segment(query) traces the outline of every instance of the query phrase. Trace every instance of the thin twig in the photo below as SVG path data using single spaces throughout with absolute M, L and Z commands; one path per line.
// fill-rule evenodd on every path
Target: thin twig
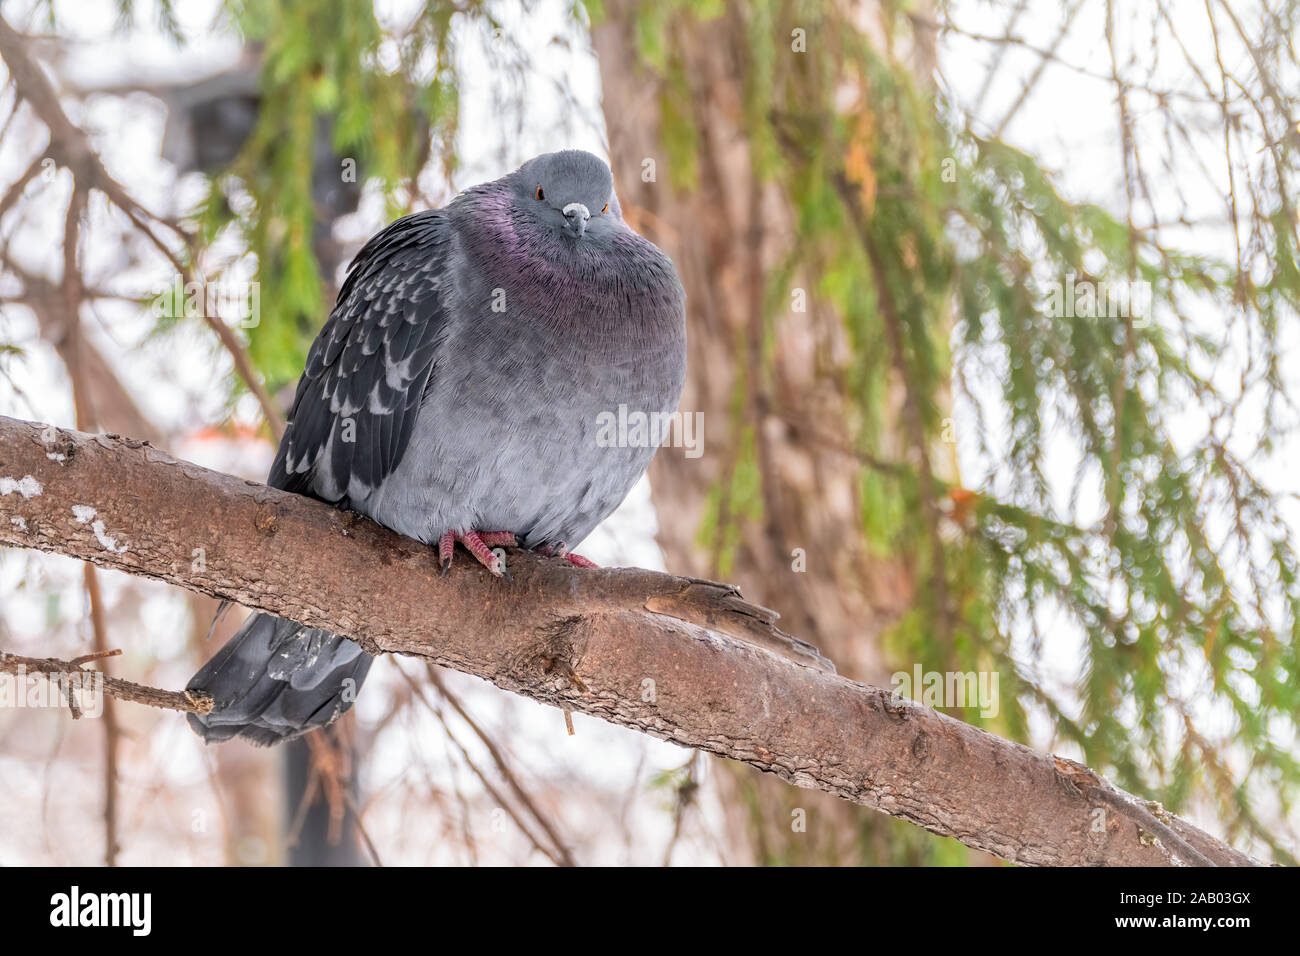
M 422 703 L 438 720 L 443 727 L 449 741 L 456 747 L 465 763 L 478 779 L 488 793 L 537 849 L 558 866 L 576 866 L 564 845 L 557 842 L 550 846 L 537 836 L 488 777 L 474 762 L 465 746 L 457 739 L 440 708 L 426 696 L 422 687 L 403 669 L 399 667 L 398 671 L 413 691 L 415 699 Z M 531 808 L 530 801 L 525 800 L 525 805 Z
M 441 695 L 458 715 L 471 729 L 485 746 L 501 774 L 514 794 L 523 802 L 532 816 L 544 830 L 568 865 L 576 865 L 568 851 L 556 828 L 540 810 L 536 803 L 522 786 L 506 760 L 499 746 L 468 713 L 455 695 L 448 690 L 435 665 L 429 664 L 427 668 L 430 679 Z M 567 724 L 571 720 L 570 712 L 565 711 Z M 570 723 L 569 734 L 573 733 Z
M 361 815 L 351 794 L 345 788 L 343 796 L 347 807 L 352 814 L 358 831 L 376 866 L 382 868 L 383 864 L 377 850 L 366 829 Z
M 173 221 L 152 213 L 131 197 L 127 190 L 108 173 L 85 132 L 67 117 L 49 80 L 28 54 L 23 37 L 0 17 L 0 57 L 9 68 L 11 82 L 18 97 L 28 102 L 49 131 L 50 143 L 46 153 L 60 165 L 70 169 L 79 190 L 100 190 L 131 222 L 181 273 L 186 283 L 194 281 L 194 269 L 181 260 L 149 223 L 154 222 L 169 228 L 192 250 L 195 238 Z M 237 373 L 257 400 L 277 440 L 283 434 L 284 423 L 273 401 L 255 372 L 247 352 L 233 332 L 219 317 L 204 314 L 204 318 L 233 360 Z
M 201 715 L 209 714 L 213 706 L 213 698 L 200 691 L 168 691 L 109 676 L 101 671 L 85 670 L 72 661 L 50 658 L 33 658 L 0 652 L 0 672 L 22 675 L 28 673 L 40 673 L 52 676 L 70 675 L 74 674 L 102 676 L 104 693 L 114 699 L 142 704 L 153 707 Z M 120 650 L 109 654 L 120 654 Z M 84 675 L 77 678 L 84 681 Z

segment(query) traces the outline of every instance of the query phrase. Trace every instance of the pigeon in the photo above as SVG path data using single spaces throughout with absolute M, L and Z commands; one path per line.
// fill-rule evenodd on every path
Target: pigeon
M 501 179 L 466 189 L 443 208 L 417 212 L 395 221 L 368 241 L 351 263 L 334 308 L 310 350 L 267 484 L 349 509 L 431 547 L 445 572 L 458 542 L 493 575 L 508 579 L 503 547 L 518 546 L 586 567 L 592 564 L 571 550 L 619 505 L 644 472 L 656 449 L 653 439 L 611 441 L 603 423 L 616 413 L 671 416 L 680 400 L 686 369 L 685 294 L 670 257 L 626 225 L 607 163 L 586 151 L 566 150 L 536 157 Z M 373 659 L 349 638 L 262 613 L 252 615 L 186 686 L 214 698 L 210 714 L 188 716 L 192 728 L 208 743 L 240 737 L 266 746 L 332 723 L 353 704 Z

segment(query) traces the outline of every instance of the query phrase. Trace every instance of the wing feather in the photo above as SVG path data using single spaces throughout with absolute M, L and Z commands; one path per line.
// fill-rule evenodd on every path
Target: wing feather
M 443 280 L 451 244 L 451 226 L 445 214 L 437 210 L 417 213 L 398 220 L 370 240 L 353 261 L 335 307 L 309 352 L 304 375 L 299 381 L 289 421 L 268 481 L 270 485 L 347 506 L 372 491 L 396 468 L 410 440 L 421 397 L 427 385 L 448 319 Z

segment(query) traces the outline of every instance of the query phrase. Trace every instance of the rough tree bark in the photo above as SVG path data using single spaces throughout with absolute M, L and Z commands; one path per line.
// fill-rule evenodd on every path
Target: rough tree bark
M 748 604 L 728 585 L 632 569 L 583 570 L 520 551 L 510 555 L 513 582 L 498 581 L 466 559 L 441 578 L 433 551 L 354 514 L 173 459 L 143 443 L 0 418 L 0 544 L 66 554 L 107 567 L 167 582 L 353 636 L 371 651 L 409 654 L 480 676 L 507 690 L 745 763 L 803 787 L 818 788 L 1021 864 L 1248 865 L 1254 861 L 1186 822 L 1118 790 L 1083 766 L 1029 749 L 827 670 L 810 647 L 774 628 L 772 613 Z
M 795 212 L 777 185 L 758 179 L 743 106 L 751 46 L 742 5 L 728 3 L 722 16 L 697 22 L 681 10 L 668 17 L 666 44 L 680 60 L 684 87 L 673 86 L 644 62 L 637 45 L 643 0 L 610 0 L 592 38 L 600 62 L 604 111 L 615 178 L 629 222 L 671 254 L 686 288 L 690 361 L 682 411 L 703 414 L 706 454 L 693 460 L 667 451 L 656 456 L 650 475 L 666 566 L 703 577 L 725 575 L 761 603 L 782 609 L 791 629 L 821 648 L 851 677 L 878 684 L 889 679 L 879 637 L 914 605 L 918 588 L 909 558 L 873 553 L 864 539 L 859 497 L 863 462 L 855 452 L 855 416 L 846 386 L 856 361 L 840 316 L 811 296 L 806 313 L 787 311 L 764 318 L 765 281 L 795 245 Z M 792 801 L 788 792 L 748 776 L 722 782 L 727 802 L 748 811 L 733 822 L 733 845 L 748 847 L 756 859 L 828 863 L 900 860 L 886 833 L 850 808 L 830 801 Z M 662 133 L 665 104 L 686 117 L 696 133 L 691 152 L 699 175 L 694 186 L 681 186 Z M 760 518 L 737 512 L 727 489 L 749 434 L 763 502 Z M 717 541 L 701 548 L 700 532 L 710 508 L 735 529 L 730 558 L 724 561 Z M 901 425 L 876 451 L 890 459 L 902 459 L 911 444 L 899 413 L 890 416 Z M 792 834 L 790 811 L 799 802 L 820 825 Z M 790 285 L 816 289 L 815 263 L 805 261 Z M 881 33 L 876 3 L 861 6 L 862 28 Z M 642 179 L 647 159 L 657 163 L 653 181 Z M 901 407 L 901 388 L 890 388 L 890 404 Z M 774 343 L 765 362 L 762 342 L 769 333 Z M 805 567 L 795 565 L 795 548 L 805 557 Z M 927 668 L 945 670 L 941 661 L 926 661 Z M 783 36 L 795 23 L 778 22 Z

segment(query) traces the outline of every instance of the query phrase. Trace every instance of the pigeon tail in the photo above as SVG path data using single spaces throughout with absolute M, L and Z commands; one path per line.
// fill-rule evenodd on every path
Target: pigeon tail
M 250 617 L 239 630 L 193 677 L 185 689 L 204 691 L 214 699 L 214 709 L 207 715 L 187 715 L 191 726 L 207 743 L 241 737 L 263 746 L 280 743 L 329 724 L 351 707 L 374 659 L 352 640 L 282 618 L 260 613 Z

